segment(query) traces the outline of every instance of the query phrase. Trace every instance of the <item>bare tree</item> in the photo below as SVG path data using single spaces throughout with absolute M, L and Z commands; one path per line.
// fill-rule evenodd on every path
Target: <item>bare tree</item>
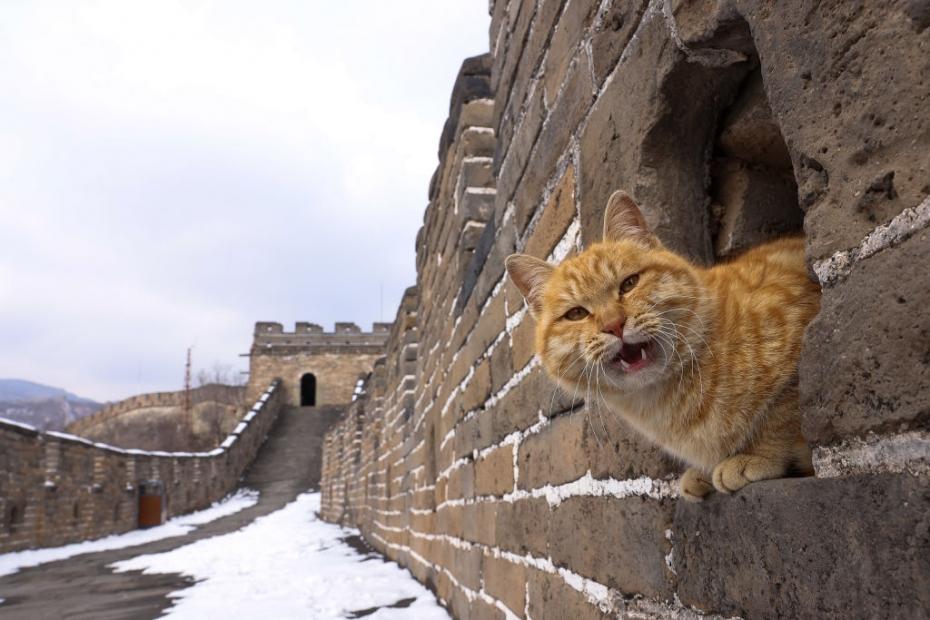
M 231 365 L 218 362 L 214 362 L 213 366 L 209 369 L 202 369 L 197 372 L 196 380 L 198 387 L 209 384 L 217 384 L 238 386 L 245 384 L 245 377 L 234 369 Z

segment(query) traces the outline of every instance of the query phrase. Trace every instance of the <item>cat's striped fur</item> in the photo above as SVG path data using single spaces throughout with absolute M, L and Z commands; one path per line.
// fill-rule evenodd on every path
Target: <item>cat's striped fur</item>
M 804 328 L 819 310 L 820 290 L 808 277 L 802 237 L 785 238 L 758 246 L 729 261 L 706 269 L 668 250 L 648 230 L 640 210 L 624 192 L 612 195 L 605 215 L 604 240 L 555 266 L 525 255 L 513 255 L 507 259 L 507 272 L 526 298 L 536 322 L 536 350 L 546 370 L 564 389 L 588 394 L 588 399 L 598 399 L 640 432 L 692 466 L 680 480 L 684 498 L 698 500 L 713 489 L 731 493 L 753 481 L 812 472 L 810 451 L 801 434 L 798 406 L 797 368 Z

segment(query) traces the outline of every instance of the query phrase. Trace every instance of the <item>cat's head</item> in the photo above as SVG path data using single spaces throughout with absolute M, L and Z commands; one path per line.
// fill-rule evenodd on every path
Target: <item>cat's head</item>
M 700 355 L 704 342 L 703 308 L 704 295 L 697 271 L 688 261 L 663 247 L 658 238 L 650 232 L 638 207 L 626 193 L 617 191 L 609 199 L 605 215 L 603 240 L 556 266 L 528 255 L 514 254 L 505 261 L 509 276 L 522 293 L 536 322 L 536 351 L 548 372 L 565 388 L 585 391 L 597 387 L 603 391 L 629 393 L 679 376 Z

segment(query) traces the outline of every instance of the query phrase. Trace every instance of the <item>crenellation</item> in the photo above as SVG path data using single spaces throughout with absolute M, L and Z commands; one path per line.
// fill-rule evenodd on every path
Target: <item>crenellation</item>
M 370 331 L 364 332 L 353 322 L 336 322 L 332 332 L 327 332 L 319 325 L 306 322 L 297 322 L 294 331 L 286 332 L 280 323 L 256 322 L 252 352 L 258 354 L 273 354 L 295 348 L 312 349 L 338 349 L 342 347 L 371 348 L 383 346 L 385 342 L 389 324 L 375 323 Z

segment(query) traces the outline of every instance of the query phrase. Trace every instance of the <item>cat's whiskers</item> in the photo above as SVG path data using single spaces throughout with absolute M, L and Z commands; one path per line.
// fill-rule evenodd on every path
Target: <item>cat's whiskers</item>
M 579 375 L 578 380 L 574 382 L 574 389 L 571 396 L 572 403 L 576 402 L 576 398 L 581 382 L 584 378 L 584 375 L 587 368 L 587 361 L 583 357 L 583 350 L 578 357 L 584 361 L 585 361 L 585 366 L 582 370 L 581 374 Z
M 590 358 L 586 357 L 585 374 L 587 374 L 587 380 L 585 400 L 586 407 L 588 410 L 588 415 L 590 415 L 591 400 L 590 395 L 590 384 L 592 376 L 588 369 L 594 370 Z M 597 433 L 594 425 L 589 422 L 592 432 L 599 446 L 603 445 Z
M 608 442 L 609 446 L 612 441 L 610 434 L 600 410 L 600 403 L 602 402 L 609 410 L 609 406 L 602 394 L 600 386 L 600 375 L 602 368 L 600 361 L 596 361 L 594 364 L 594 368 L 596 373 L 595 378 L 595 387 L 598 399 L 596 406 L 597 415 Z
M 671 348 L 678 360 L 679 379 L 678 386 L 679 393 L 684 382 L 684 372 L 685 364 L 678 347 L 677 343 L 680 338 L 680 334 L 675 330 L 674 323 L 670 323 L 671 327 L 670 329 L 662 325 L 657 329 L 656 336 L 664 338 Z
M 684 322 L 671 321 L 675 328 L 682 328 L 686 329 L 701 341 L 701 342 L 710 355 L 714 355 L 712 347 L 703 334 Z M 689 312 L 694 315 L 697 320 L 702 323 L 703 328 L 703 321 L 698 314 L 686 308 L 675 308 L 657 312 L 653 314 L 658 317 L 663 317 L 668 314 L 675 311 L 680 311 Z
M 703 378 L 701 369 L 699 361 L 694 351 L 689 343 L 685 342 L 685 344 L 688 348 L 691 356 L 692 372 L 696 369 L 698 376 L 700 392 L 700 402 L 704 402 Z
M 584 351 L 581 351 L 571 362 L 563 367 L 556 377 L 555 386 L 552 392 L 548 409 L 548 418 L 553 414 L 554 400 L 556 394 L 559 389 L 562 389 L 560 381 L 566 372 L 577 363 L 583 359 Z M 574 406 L 575 402 L 574 393 L 571 397 L 572 402 L 571 405 Z M 577 393 L 577 382 L 575 382 L 576 390 Z M 567 395 L 567 390 L 564 390 Z

